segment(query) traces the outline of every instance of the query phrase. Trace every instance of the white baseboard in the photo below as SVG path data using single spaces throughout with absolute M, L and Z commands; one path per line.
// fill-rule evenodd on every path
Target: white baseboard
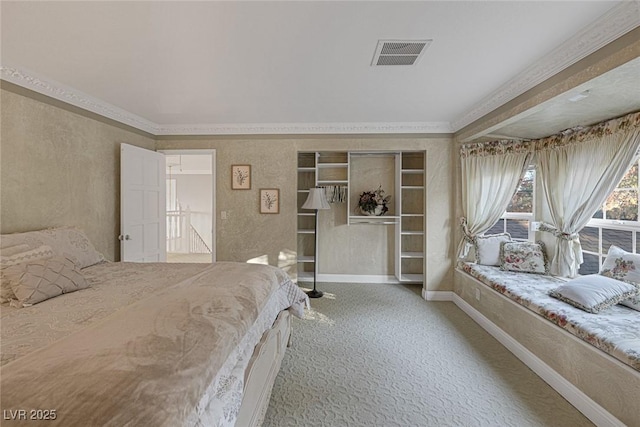
M 454 292 L 450 291 L 429 291 L 423 288 L 422 292 L 422 296 L 425 300 L 430 301 L 452 301 Z
M 455 304 L 502 344 L 568 401 L 595 424 L 602 427 L 624 427 L 625 425 L 605 409 L 590 398 L 574 385 L 559 374 L 543 361 L 483 315 L 458 295 L 452 292 L 452 300 Z
M 346 274 L 318 274 L 317 278 L 318 282 L 348 283 L 399 283 L 398 279 L 392 275 L 368 275 Z

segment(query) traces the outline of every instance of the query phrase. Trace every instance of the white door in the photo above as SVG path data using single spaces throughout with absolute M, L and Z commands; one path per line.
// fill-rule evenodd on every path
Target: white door
M 165 160 L 163 154 L 126 144 L 121 144 L 121 232 L 119 238 L 121 242 L 121 260 L 132 262 L 166 262 L 166 257 L 165 184 Z

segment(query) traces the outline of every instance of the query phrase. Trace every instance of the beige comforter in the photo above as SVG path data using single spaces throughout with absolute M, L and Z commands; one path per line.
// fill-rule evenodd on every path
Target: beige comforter
M 281 270 L 272 267 L 232 263 L 217 263 L 206 267 L 167 269 L 167 265 L 156 264 L 155 287 L 153 266 L 141 265 L 146 274 L 138 274 L 126 264 L 111 267 L 121 274 L 120 283 L 128 276 L 134 290 L 128 304 L 107 305 L 106 311 L 98 311 L 86 321 L 68 323 L 65 328 L 48 328 L 55 339 L 43 335 L 43 345 L 23 355 L 15 345 L 1 370 L 0 406 L 3 412 L 2 426 L 18 425 L 31 418 L 56 417 L 46 425 L 172 426 L 206 424 L 203 417 L 214 394 L 224 387 L 225 377 L 220 377 L 219 371 L 231 357 L 246 357 L 246 350 L 273 321 L 278 311 L 291 307 L 299 314 L 306 297 Z M 64 298 L 86 299 L 79 291 L 19 311 L 3 310 L 3 341 L 5 333 L 15 338 L 18 317 L 28 318 L 28 310 L 47 311 L 47 303 L 65 305 Z M 108 284 L 96 284 L 85 292 L 89 306 L 95 298 L 110 300 Z M 84 305 L 70 305 L 67 310 L 85 310 Z M 260 312 L 266 305 L 274 315 Z M 264 324 L 258 332 L 255 327 L 258 323 Z M 167 275 L 175 275 L 173 285 Z M 246 337 L 250 330 L 255 338 Z

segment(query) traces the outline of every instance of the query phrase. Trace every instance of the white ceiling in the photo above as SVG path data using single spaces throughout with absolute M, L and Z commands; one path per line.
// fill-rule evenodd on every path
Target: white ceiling
M 596 1 L 399 1 L 199 2 L 169 1 L 109 2 L 21 2 L 1 1 L 2 78 L 156 134 L 415 132 L 451 132 L 459 129 L 638 25 L 638 2 Z M 434 40 L 416 66 L 371 67 L 372 58 L 379 39 L 430 39 Z

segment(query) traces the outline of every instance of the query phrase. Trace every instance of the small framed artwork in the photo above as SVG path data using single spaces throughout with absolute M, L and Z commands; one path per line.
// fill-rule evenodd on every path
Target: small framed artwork
M 270 188 L 272 189 L 260 189 L 260 213 L 265 214 L 279 214 L 279 206 L 280 202 L 279 197 L 279 189 Z
M 237 190 L 247 190 L 251 189 L 251 165 L 232 165 L 231 169 L 232 189 Z

